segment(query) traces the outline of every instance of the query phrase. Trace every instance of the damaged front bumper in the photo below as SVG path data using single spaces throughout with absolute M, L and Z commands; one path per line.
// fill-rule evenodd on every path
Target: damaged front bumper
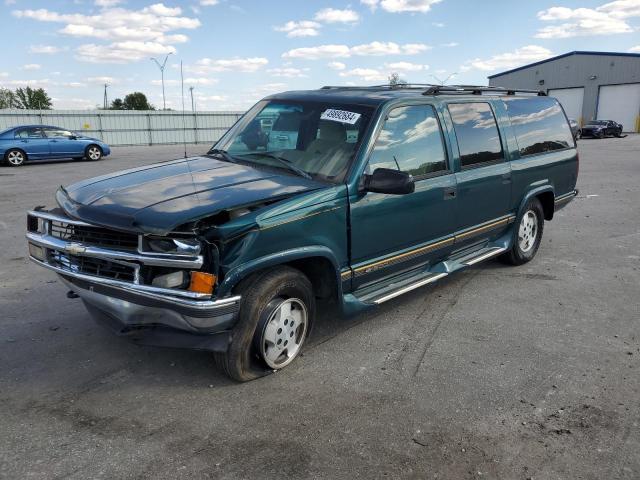
M 146 265 L 180 269 L 197 269 L 203 266 L 203 258 L 198 254 L 180 255 L 145 252 L 135 249 L 116 249 L 69 239 L 59 235 L 59 230 L 78 231 L 73 229 L 100 229 L 94 225 L 49 212 L 33 211 L 29 214 L 27 237 L 30 259 L 37 264 L 59 274 L 66 286 L 81 298 L 91 315 L 101 323 L 106 324 L 118 334 L 130 336 L 140 343 L 220 351 L 226 350 L 230 330 L 235 322 L 240 306 L 240 295 L 212 300 L 211 295 L 182 289 L 164 288 L 144 284 L 140 275 L 140 268 Z

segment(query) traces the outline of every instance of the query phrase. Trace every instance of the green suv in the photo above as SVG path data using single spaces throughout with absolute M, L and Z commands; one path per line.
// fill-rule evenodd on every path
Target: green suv
M 80 297 L 93 317 L 138 343 L 199 349 L 213 351 L 220 367 L 231 377 L 242 382 L 285 367 L 298 356 L 320 309 L 334 301 L 345 315 L 360 312 L 487 259 L 498 256 L 516 266 L 532 260 L 540 244 L 544 223 L 577 194 L 578 156 L 567 118 L 558 102 L 542 93 L 486 87 L 405 85 L 369 87 L 332 87 L 273 95 L 257 103 L 205 155 L 143 166 L 61 187 L 56 193 L 57 207 L 51 210 L 37 209 L 28 213 L 27 240 L 32 261 L 59 274 L 73 297 Z

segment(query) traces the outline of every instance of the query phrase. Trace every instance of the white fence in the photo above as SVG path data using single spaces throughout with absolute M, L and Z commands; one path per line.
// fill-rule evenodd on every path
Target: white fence
M 215 141 L 239 119 L 243 112 L 188 112 L 184 114 L 174 111 L 137 111 L 101 110 L 0 110 L 0 131 L 13 126 L 38 124 L 55 126 L 79 132 L 102 140 L 111 145 L 150 145 L 182 143 L 186 139 L 187 143 L 199 143 L 210 144 Z

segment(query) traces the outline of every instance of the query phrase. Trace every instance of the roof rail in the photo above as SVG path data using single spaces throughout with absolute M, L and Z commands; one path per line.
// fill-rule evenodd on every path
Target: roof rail
M 434 84 L 410 83 L 405 83 L 401 84 L 386 84 L 366 86 L 339 86 L 327 85 L 320 88 L 323 90 L 336 89 L 351 90 L 374 89 L 381 89 L 385 88 L 392 89 L 423 89 L 426 87 L 434 87 Z
M 546 96 L 547 94 L 541 90 L 517 89 L 508 88 L 493 86 L 458 85 L 457 85 L 434 85 L 423 92 L 423 95 L 457 94 L 468 94 L 481 95 L 486 92 L 509 95 L 515 95 L 519 93 L 534 94 L 541 96 Z

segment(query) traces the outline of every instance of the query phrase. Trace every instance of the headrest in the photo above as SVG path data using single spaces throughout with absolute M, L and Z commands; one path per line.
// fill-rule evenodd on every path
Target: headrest
M 346 131 L 344 125 L 338 122 L 326 120 L 320 120 L 318 128 L 319 129 L 318 136 L 319 139 L 338 143 L 346 141 Z

